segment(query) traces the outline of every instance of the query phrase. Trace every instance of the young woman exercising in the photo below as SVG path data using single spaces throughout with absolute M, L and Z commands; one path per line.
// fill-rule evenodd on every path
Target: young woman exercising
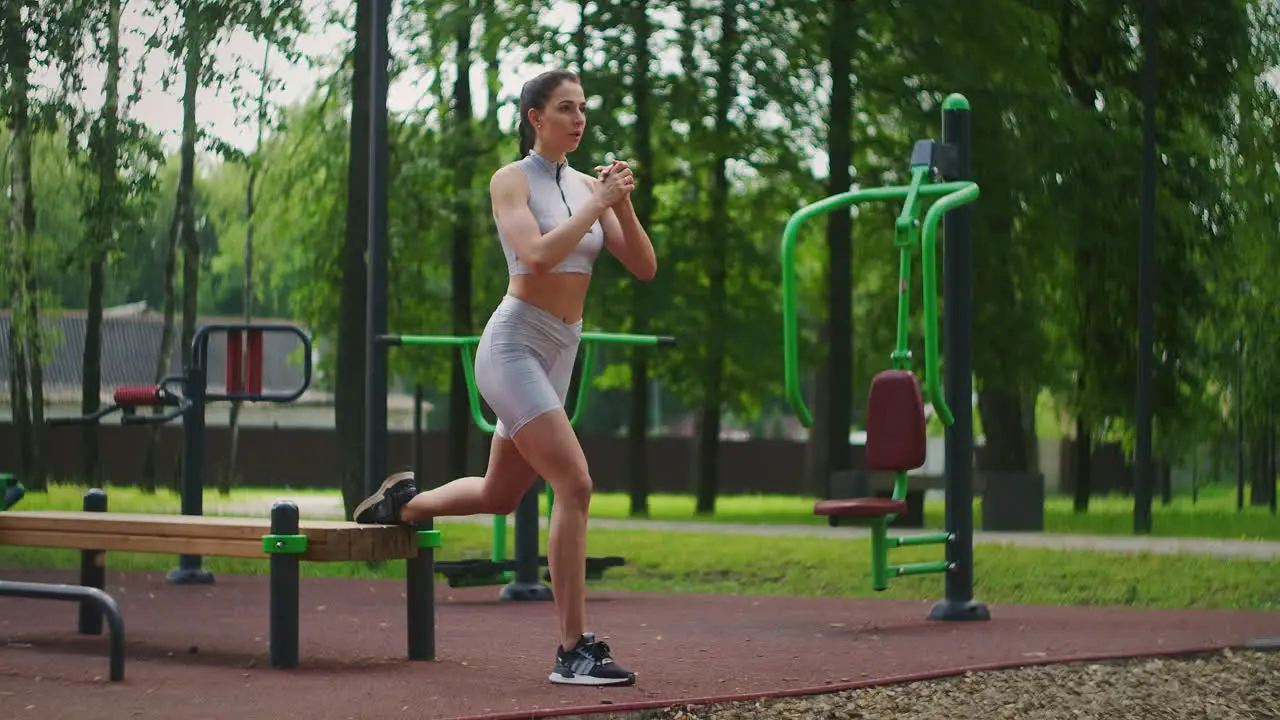
M 356 523 L 410 523 L 441 516 L 511 513 L 538 475 L 547 480 L 555 492 L 548 546 L 554 600 L 560 619 L 560 641 L 550 679 L 554 683 L 597 685 L 635 683 L 635 674 L 614 663 L 608 645 L 586 630 L 586 534 L 592 483 L 582 448 L 563 408 L 580 340 L 584 302 L 594 263 L 603 246 L 640 280 L 652 280 L 657 268 L 653 247 L 630 202 L 635 176 L 624 162 L 597 167 L 597 178 L 568 167 L 565 154 L 577 148 L 584 132 L 586 100 L 577 75 L 562 70 L 543 73 L 523 85 L 520 102 L 521 159 L 496 171 L 489 183 L 493 213 L 510 276 L 507 292 L 486 324 L 475 353 L 475 384 L 498 418 L 485 475 L 460 478 L 430 491 L 418 492 L 411 472 L 392 475 L 353 512 Z

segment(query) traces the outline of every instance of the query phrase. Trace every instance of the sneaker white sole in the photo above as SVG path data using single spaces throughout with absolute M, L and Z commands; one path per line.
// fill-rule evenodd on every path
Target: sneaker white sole
M 385 479 L 376 491 L 357 506 L 352 514 L 352 520 L 358 517 L 369 508 L 381 501 L 384 497 L 387 490 L 404 479 L 413 477 L 413 472 L 409 471 L 394 474 Z
M 636 681 L 634 676 L 627 678 L 601 678 L 584 675 L 576 675 L 571 677 L 567 677 L 553 671 L 549 676 L 550 681 L 557 684 L 578 685 L 596 686 L 605 685 L 632 685 Z

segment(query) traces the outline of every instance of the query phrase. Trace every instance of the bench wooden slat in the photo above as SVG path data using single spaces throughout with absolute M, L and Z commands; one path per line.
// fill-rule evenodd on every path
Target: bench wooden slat
M 136 536 L 101 533 L 80 533 L 61 530 L 53 531 L 23 529 L 19 530 L 0 530 L 0 545 L 125 552 L 190 554 L 242 558 L 265 558 L 260 541 L 255 543 L 243 540 L 225 540 L 202 538 L 170 538 L 155 536 Z
M 270 518 L 164 515 L 129 513 L 66 511 L 9 511 L 0 514 L 0 545 L 190 554 L 230 557 L 262 558 L 269 557 L 262 549 L 262 537 L 270 533 Z M 417 553 L 415 529 L 405 526 L 360 525 L 352 522 L 321 520 L 301 520 L 299 533 L 308 536 L 308 549 L 300 558 L 309 561 L 378 561 L 412 557 Z

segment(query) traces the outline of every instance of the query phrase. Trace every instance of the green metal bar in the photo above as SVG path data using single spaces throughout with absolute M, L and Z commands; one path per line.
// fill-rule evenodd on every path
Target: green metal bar
M 491 423 L 484 416 L 480 396 L 474 375 L 474 365 L 470 346 L 463 344 L 461 348 L 465 381 L 467 385 L 470 409 L 474 421 L 481 430 L 491 434 L 496 430 L 496 423 Z
M 547 518 L 548 524 L 550 524 L 555 496 L 554 490 L 550 483 L 546 481 L 547 513 Z
M 944 572 L 950 569 L 951 563 L 947 561 L 935 561 L 891 566 L 890 570 L 897 576 L 914 575 Z
M 870 527 L 871 542 L 872 588 L 877 591 L 884 591 L 888 585 L 889 570 L 887 562 L 887 545 L 886 541 L 888 518 L 880 518 Z
M 595 342 L 585 342 L 584 354 L 574 407 L 574 411 L 570 421 L 571 426 L 576 426 L 587 403 L 588 391 L 591 384 L 591 374 L 594 362 L 595 348 Z
M 890 538 L 890 543 L 892 547 L 897 547 L 918 546 L 945 543 L 951 540 L 951 533 L 947 532 L 923 534 Z
M 403 345 L 461 346 L 478 344 L 480 336 L 450 336 L 428 335 L 399 335 L 393 337 L 397 338 L 399 343 Z
M 801 423 L 806 427 L 812 427 L 812 416 L 801 395 L 798 362 L 798 352 L 796 294 L 795 247 L 800 227 L 811 219 L 836 210 L 865 202 L 904 199 L 911 191 L 911 186 L 887 186 L 851 191 L 831 196 L 806 206 L 791 215 L 785 226 L 781 251 L 783 307 L 784 379 L 787 399 Z M 949 182 L 934 184 L 922 184 L 916 188 L 920 198 L 930 198 L 964 189 L 973 184 L 968 182 Z
M 905 500 L 907 494 L 909 482 L 908 476 L 906 471 L 897 471 L 895 478 L 895 482 L 893 492 L 891 498 L 897 500 Z
M 946 425 L 951 425 L 954 421 L 953 415 L 946 403 L 941 385 L 938 349 L 938 326 L 936 254 L 937 227 L 945 213 L 954 208 L 975 201 L 979 195 L 979 187 L 973 182 L 964 182 L 961 187 L 938 200 L 927 211 L 924 222 L 922 257 L 923 288 L 925 317 L 924 326 L 927 394 L 935 410 Z
M 593 331 L 584 331 L 581 337 L 584 342 L 603 342 L 615 344 L 648 345 L 674 345 L 676 341 L 673 336 L 644 335 L 621 333 L 599 332 Z
M 590 331 L 586 331 L 581 334 L 582 341 L 638 345 L 674 345 L 676 341 L 673 336 Z M 443 346 L 474 345 L 479 343 L 480 335 L 461 336 L 401 334 L 401 335 L 387 336 L 387 340 L 403 345 L 420 345 Z
M 492 539 L 491 560 L 496 563 L 500 563 L 506 561 L 507 527 L 507 516 L 503 515 L 494 515 L 492 518 L 493 528 Z M 510 582 L 512 577 L 512 572 L 503 572 L 502 577 L 504 582 Z
M 928 167 L 912 167 L 912 178 L 907 197 L 895 222 L 894 231 L 894 245 L 900 250 L 900 276 L 898 290 L 898 302 L 897 331 L 895 349 L 891 356 L 892 366 L 897 369 L 910 370 L 909 331 L 912 248 L 919 240 L 919 222 L 920 188 L 927 176 Z

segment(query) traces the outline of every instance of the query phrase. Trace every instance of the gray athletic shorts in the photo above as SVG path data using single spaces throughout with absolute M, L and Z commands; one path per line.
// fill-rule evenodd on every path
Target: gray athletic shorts
M 474 368 L 476 386 L 497 417 L 496 432 L 502 438 L 511 438 L 525 425 L 540 415 L 564 406 L 581 337 L 582 322 L 568 323 L 546 311 L 509 295 L 504 297 L 486 324 L 477 347 Z

